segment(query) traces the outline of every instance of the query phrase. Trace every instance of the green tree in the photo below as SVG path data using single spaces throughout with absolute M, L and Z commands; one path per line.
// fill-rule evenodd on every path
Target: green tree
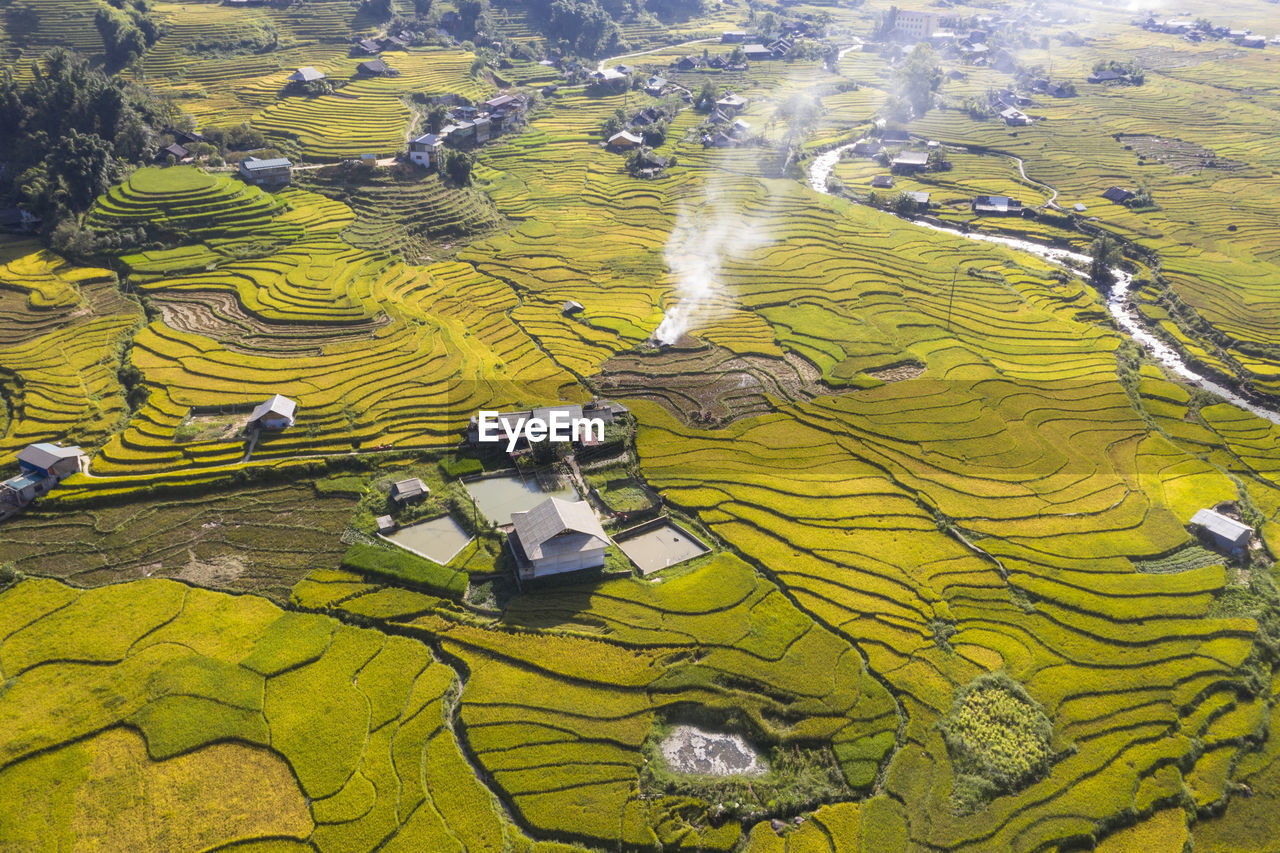
M 1104 234 L 1095 239 L 1091 245 L 1090 252 L 1091 261 L 1089 270 L 1091 279 L 1100 282 L 1110 280 L 1111 276 L 1110 270 L 1121 262 L 1123 255 L 1119 243 L 1109 236 Z
M 472 171 L 475 161 L 473 155 L 460 151 L 450 151 L 446 153 L 444 170 L 446 177 L 457 186 L 469 186 L 471 182 Z
M 915 116 L 922 116 L 932 107 L 935 93 L 941 88 L 943 75 L 938 65 L 937 54 L 927 45 L 922 43 L 916 45 L 905 59 L 895 74 L 895 94 L 910 106 Z

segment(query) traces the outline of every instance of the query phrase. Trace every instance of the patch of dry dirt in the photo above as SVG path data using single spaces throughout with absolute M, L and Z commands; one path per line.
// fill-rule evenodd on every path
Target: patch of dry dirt
M 778 402 L 796 402 L 840 392 L 822 383 L 819 370 L 801 357 L 789 353 L 783 358 L 738 355 L 725 348 L 685 337 L 675 345 L 661 348 L 648 346 L 615 356 L 606 362 L 592 383 L 601 394 L 621 398 L 638 398 L 656 401 L 689 425 L 719 426 L 744 418 L 773 411 Z
M 1206 168 L 1227 171 L 1246 169 L 1249 164 L 1220 157 L 1212 150 L 1197 144 L 1177 139 L 1144 134 L 1140 135 L 1117 134 L 1116 139 L 1141 157 L 1169 165 L 1175 173 L 1184 174 L 1196 172 Z

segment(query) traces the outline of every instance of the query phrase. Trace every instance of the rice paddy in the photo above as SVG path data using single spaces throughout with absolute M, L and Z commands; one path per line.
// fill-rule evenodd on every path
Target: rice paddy
M 292 187 L 268 192 L 199 165 L 139 169 L 103 194 L 83 221 L 89 231 L 129 235 L 125 248 L 78 265 L 25 238 L 0 241 L 0 463 L 32 441 L 73 441 L 92 453 L 91 467 L 0 527 L 0 814 L 1 847 L 38 850 L 107 843 L 139 849 L 630 851 L 1112 850 L 1257 849 L 1276 833 L 1276 547 L 1280 547 L 1280 427 L 1175 382 L 1112 325 L 1097 289 L 1030 254 L 914 227 L 848 198 L 820 195 L 777 166 L 793 132 L 799 155 L 865 135 L 893 87 L 882 55 L 850 51 L 832 72 L 811 59 L 754 63 L 749 71 L 674 71 L 669 63 L 702 47 L 669 45 L 750 25 L 731 3 L 676 26 L 625 20 L 632 63 L 697 90 L 704 79 L 744 93 L 766 147 L 703 148 L 696 111 L 681 111 L 659 150 L 678 162 L 651 180 L 633 179 L 599 140 L 603 121 L 654 103 L 648 96 L 569 85 L 535 103 L 525 128 L 477 148 L 471 189 L 403 168 L 343 180 L 337 160 L 402 152 L 429 96 L 491 97 L 502 80 L 565 83 L 558 73 L 527 59 L 481 70 L 469 45 L 385 51 L 398 77 L 361 77 L 345 39 L 376 30 L 354 1 L 318 0 L 290 8 L 156 2 L 165 33 L 130 72 L 208 126 L 250 125 L 301 165 Z M 963 103 L 1014 81 L 1009 72 L 972 66 L 940 88 L 945 104 L 906 124 L 918 141 L 938 140 L 953 169 L 900 177 L 892 191 L 927 190 L 942 222 L 1087 246 L 1100 227 L 1136 246 L 1137 310 L 1196 365 L 1280 394 L 1274 301 L 1275 75 L 1267 54 L 1185 42 L 1131 26 L 1128 12 L 1091 4 L 1083 42 L 1050 24 L 1018 56 L 1078 85 L 1078 98 L 1036 97 L 1028 128 L 973 117 Z M 638 421 L 633 455 L 604 485 L 605 499 L 634 500 L 646 483 L 688 530 L 657 528 L 680 553 L 637 555 L 638 573 L 504 591 L 496 525 L 548 496 L 536 474 L 443 480 L 483 467 L 458 445 L 474 411 L 591 399 L 623 399 Z M 101 51 L 90 8 L 71 0 L 28 0 L 4 8 L 0 54 L 16 68 L 53 43 Z M 368 509 L 411 460 L 430 469 L 434 504 L 392 535 L 431 563 L 372 537 Z M 711 293 L 696 301 L 670 259 L 672 233 L 692 222 L 707 233 L 751 234 L 720 259 Z M 1197 509 L 1223 505 L 1256 530 L 1260 547 L 1238 561 L 1205 546 L 1186 526 Z M 657 784 L 650 766 L 664 736 L 683 727 L 726 737 L 694 745 L 693 779 Z M 234 422 L 273 393 L 297 400 L 296 424 L 247 446 Z M 538 23 L 521 3 L 498 2 L 488 12 L 496 36 L 537 48 Z M 1148 71 L 1140 88 L 1085 84 L 1094 61 L 1134 56 Z M 967 202 L 976 194 L 1010 195 L 1041 211 L 1033 218 L 974 217 Z M 1269 6 L 1237 0 L 1197 11 L 1232 26 L 1264 27 Z M 648 343 L 669 311 L 686 300 L 698 307 L 686 336 L 664 349 Z M 318 67 L 337 88 L 311 97 L 284 89 L 298 65 Z M 834 174 L 857 197 L 885 167 L 850 158 Z M 879 4 L 821 11 L 864 36 Z M 274 49 L 238 54 L 226 46 L 269 24 L 280 37 Z M 1149 190 L 1155 205 L 1134 209 L 1100 197 L 1112 184 Z M 818 104 L 807 127 L 777 111 L 798 96 Z

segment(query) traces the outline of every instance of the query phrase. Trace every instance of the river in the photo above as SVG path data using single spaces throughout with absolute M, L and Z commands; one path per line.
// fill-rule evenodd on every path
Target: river
M 1114 281 L 1106 298 L 1107 309 L 1121 329 L 1163 366 L 1188 382 L 1273 423 L 1280 424 L 1280 413 L 1255 404 L 1234 391 L 1194 371 L 1173 347 L 1149 331 L 1132 303 L 1129 295 L 1134 276 L 1119 268 L 1112 268 Z M 1016 238 L 973 232 L 963 232 L 958 229 L 903 219 L 909 226 L 945 232 L 972 240 L 997 244 L 1026 252 L 1063 267 L 1080 276 L 1085 275 L 1071 263 L 1087 265 L 1092 261 L 1087 255 Z M 815 191 L 828 195 L 827 182 L 844 151 L 853 147 L 849 144 L 818 155 L 809 169 L 809 183 Z

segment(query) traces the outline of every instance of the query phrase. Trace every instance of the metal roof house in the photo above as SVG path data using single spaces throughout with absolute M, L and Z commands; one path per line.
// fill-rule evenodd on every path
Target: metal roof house
M 603 566 L 609 540 L 594 512 L 585 501 L 569 502 L 554 498 L 550 498 L 528 511 L 511 513 L 513 528 L 508 539 L 516 558 L 518 575 L 521 580 L 530 580 L 558 574 Z
M 305 83 L 323 80 L 325 75 L 313 67 L 308 66 L 299 68 L 286 79 L 291 83 Z
M 412 162 L 428 168 L 443 168 L 444 140 L 442 136 L 428 133 L 411 140 L 409 144 L 409 157 Z
M 925 152 L 903 151 L 892 159 L 891 166 L 895 172 L 909 172 L 922 170 L 928 168 L 928 154 Z
M 81 470 L 88 458 L 78 446 L 63 446 L 47 443 L 37 443 L 30 445 L 18 453 L 20 473 L 0 483 L 0 504 L 8 504 L 19 508 L 24 507 L 54 487 L 64 478 Z
M 390 494 L 391 499 L 397 503 L 404 504 L 410 501 L 423 499 L 429 495 L 429 489 L 418 477 L 395 482 L 391 487 Z
M 728 93 L 723 97 L 716 101 L 716 105 L 722 109 L 730 111 L 735 111 L 744 108 L 747 104 L 747 99 L 735 93 Z
M 1009 215 L 1022 215 L 1022 209 L 1021 201 L 1002 196 L 976 196 L 971 203 L 971 211 L 978 214 Z
M 239 171 L 241 178 L 247 182 L 258 186 L 287 184 L 291 183 L 292 175 L 292 163 L 286 158 L 261 159 L 253 157 L 249 157 L 240 162 Z
M 1202 537 L 1216 548 L 1238 558 L 1247 552 L 1252 540 L 1253 531 L 1251 527 L 1211 509 L 1206 508 L 1198 510 L 1190 521 L 1191 526 L 1199 528 Z
M 250 416 L 247 427 L 251 429 L 283 429 L 294 425 L 297 405 L 295 401 L 277 394 L 257 406 Z
M 626 131 L 622 131 L 609 138 L 606 146 L 611 150 L 624 150 L 633 148 L 641 145 L 642 141 L 641 137 Z
M 61 446 L 49 443 L 42 442 L 30 445 L 18 453 L 17 459 L 22 473 L 37 475 L 41 477 L 54 477 L 59 479 L 79 471 L 81 466 L 81 459 L 88 458 L 78 446 Z

